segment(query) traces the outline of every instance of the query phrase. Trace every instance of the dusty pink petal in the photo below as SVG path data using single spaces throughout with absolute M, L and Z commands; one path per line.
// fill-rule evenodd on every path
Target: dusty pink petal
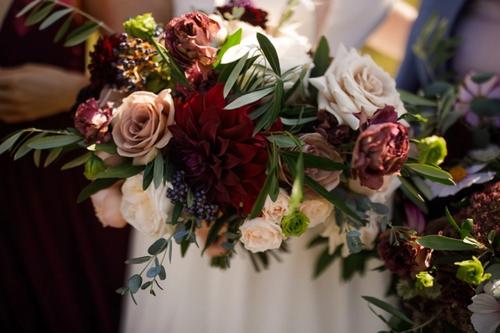
M 95 211 L 96 215 L 104 227 L 108 226 L 116 228 L 124 228 L 127 224 L 120 212 L 120 207 L 122 198 L 121 187 L 121 182 L 119 182 L 108 188 L 102 190 L 98 192 L 91 196 L 91 200 L 94 206 Z

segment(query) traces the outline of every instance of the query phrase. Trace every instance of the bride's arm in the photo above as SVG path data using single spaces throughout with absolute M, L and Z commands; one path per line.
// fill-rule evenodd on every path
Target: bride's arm
M 118 32 L 123 30 L 122 24 L 127 18 L 150 11 L 158 22 L 166 22 L 171 18 L 172 12 L 172 1 L 166 0 L 85 0 L 83 9 L 103 21 L 114 30 Z
M 390 57 L 391 58 L 399 61 L 403 58 L 407 40 L 411 27 L 417 16 L 417 10 L 407 3 L 400 1 L 395 1 L 394 5 L 381 25 L 369 37 L 366 44 L 379 52 Z

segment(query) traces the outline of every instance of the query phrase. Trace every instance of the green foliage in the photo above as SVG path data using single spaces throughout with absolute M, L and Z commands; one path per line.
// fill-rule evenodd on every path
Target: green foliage
M 115 167 L 110 167 L 100 172 L 95 175 L 95 179 L 123 179 L 131 177 L 143 171 L 144 167 L 140 166 L 133 165 L 130 163 L 124 163 L 120 165 Z
M 439 235 L 429 235 L 421 237 L 416 242 L 424 247 L 440 251 L 467 251 L 479 249 L 481 248 L 481 244 L 474 240 L 475 239 L 467 238 L 461 240 Z
M 223 45 L 222 44 L 218 51 L 217 58 L 214 64 L 214 67 L 218 67 L 224 54 L 226 53 L 228 49 L 239 44 L 240 44 L 242 36 L 242 29 L 240 28 L 232 34 L 228 36 L 226 40 Z
M 102 173 L 106 168 L 106 167 L 103 160 L 95 155 L 93 154 L 86 162 L 84 168 L 84 176 L 89 180 L 95 180 L 98 174 Z
M 364 299 L 371 304 L 396 317 L 410 324 L 413 324 L 413 321 L 409 318 L 401 311 L 397 308 L 388 303 L 374 297 L 366 296 L 362 296 L 363 300 Z
M 140 38 L 144 40 L 149 40 L 153 38 L 154 34 L 157 24 L 154 19 L 151 13 L 144 13 L 146 14 L 138 15 L 129 19 L 123 23 L 123 27 L 127 33 L 134 37 Z
M 446 140 L 442 137 L 434 135 L 418 140 L 417 146 L 419 153 L 418 159 L 420 163 L 424 164 L 439 165 L 442 163 L 447 155 L 447 149 Z
M 455 263 L 456 266 L 460 266 L 458 267 L 456 275 L 458 279 L 470 284 L 477 286 L 483 282 L 490 279 L 492 275 L 484 272 L 484 268 L 480 260 L 474 256 L 473 256 L 471 260 L 467 260 Z
M 257 40 L 262 51 L 269 64 L 276 75 L 281 76 L 281 71 L 280 64 L 276 49 L 271 42 L 268 37 L 261 33 L 257 33 Z
M 80 203 L 87 199 L 93 194 L 98 192 L 103 189 L 107 188 L 113 185 L 117 180 L 118 179 L 97 179 L 85 187 L 80 193 L 77 199 L 77 203 Z
M 427 164 L 417 163 L 405 163 L 405 169 L 409 169 L 417 174 L 422 177 L 429 179 L 429 180 L 447 185 L 456 185 L 452 177 L 449 173 L 442 169 L 436 166 Z

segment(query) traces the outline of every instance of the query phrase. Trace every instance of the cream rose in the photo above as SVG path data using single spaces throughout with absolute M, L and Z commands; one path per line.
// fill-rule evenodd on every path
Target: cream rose
M 334 205 L 324 198 L 318 195 L 311 194 L 307 194 L 304 200 L 298 209 L 309 218 L 309 229 L 325 222 L 326 222 L 334 211 Z
M 268 196 L 265 202 L 262 212 L 263 217 L 267 220 L 270 220 L 278 224 L 280 224 L 282 218 L 287 212 L 289 204 L 289 196 L 285 190 L 280 188 L 280 190 L 277 199 L 273 202 L 271 198 Z
M 334 147 L 330 145 L 322 135 L 318 133 L 308 133 L 310 134 L 305 134 L 300 137 L 301 141 L 304 143 L 303 148 L 303 152 L 332 160 L 339 163 L 343 162 L 341 157 L 334 148 Z M 324 170 L 313 168 L 309 168 L 305 170 L 306 174 L 325 188 L 330 191 L 337 187 L 340 181 L 341 170 L 335 171 Z
M 121 156 L 134 158 L 134 164 L 141 165 L 146 164 L 155 158 L 159 150 L 167 145 L 172 136 L 167 126 L 174 124 L 174 104 L 169 90 L 164 90 L 158 95 L 150 92 L 142 91 L 134 92 L 124 99 L 122 103 L 116 110 L 116 114 L 114 115 L 112 136 L 117 146 L 117 152 Z
M 323 77 L 309 79 L 310 83 L 318 89 L 318 106 L 334 115 L 340 124 L 346 124 L 356 131 L 360 124 L 370 118 L 377 110 L 389 105 L 394 107 L 399 116 L 406 112 L 400 99 L 399 93 L 397 92 L 394 79 L 377 65 L 369 55 L 361 55 L 354 49 L 347 50 L 344 46 L 340 44 L 333 60 Z
M 120 188 L 121 186 L 121 182 L 117 182 L 112 186 L 108 188 L 102 190 L 96 193 L 91 196 L 91 200 L 95 210 L 95 214 L 104 227 L 108 226 L 116 228 L 121 228 L 125 227 L 127 223 L 124 219 L 121 213 L 120 208 L 121 204 L 122 196 Z
M 162 185 L 156 189 L 154 185 L 150 185 L 145 192 L 142 187 L 144 177 L 140 174 L 126 179 L 122 187 L 122 192 L 123 196 L 121 204 L 121 214 L 126 221 L 142 233 L 157 238 L 165 236 L 170 236 L 174 228 L 171 224 L 166 224 L 173 211 L 173 205 L 166 196 L 166 193 L 168 184 Z
M 245 221 L 240 227 L 241 236 L 240 241 L 242 242 L 246 249 L 254 253 L 279 248 L 284 238 L 282 234 L 280 226 L 273 221 L 258 217 L 254 219 Z

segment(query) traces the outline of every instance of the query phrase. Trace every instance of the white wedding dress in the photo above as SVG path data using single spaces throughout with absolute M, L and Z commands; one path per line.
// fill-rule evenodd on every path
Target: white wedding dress
M 192 245 L 186 257 L 181 259 L 179 248 L 175 248 L 172 263 L 166 265 L 167 279 L 163 283 L 165 291 L 158 290 L 156 298 L 145 292 L 137 293 L 138 307 L 127 296 L 122 317 L 122 333 L 199 333 L 324 333 L 328 332 L 349 333 L 367 333 L 376 332 L 385 328 L 382 322 L 370 312 L 361 295 L 369 295 L 383 298 L 389 282 L 388 275 L 368 270 L 364 277 L 357 276 L 347 283 L 341 281 L 339 262 L 334 263 L 317 281 L 312 279 L 313 267 L 320 249 L 305 249 L 312 235 L 311 231 L 304 236 L 289 241 L 290 253 L 282 255 L 283 263 L 273 260 L 268 270 L 256 273 L 248 256 L 242 250 L 231 260 L 231 269 L 223 271 L 209 267 L 209 258 L 201 257 L 199 249 Z M 349 46 L 360 46 L 368 34 L 381 20 L 389 8 L 391 0 L 334 0 L 333 6 L 326 6 L 328 11 L 320 28 L 316 24 L 316 15 L 308 0 L 302 0 L 295 19 L 301 23 L 300 32 L 313 40 L 318 33 L 324 33 L 335 47 L 340 41 Z M 129 257 L 138 257 L 147 253 L 147 248 L 154 240 L 148 239 L 137 232 L 133 232 Z M 179 0 L 175 2 L 176 16 L 196 8 L 211 11 L 212 1 Z M 261 0 L 253 2 L 270 12 L 271 20 L 276 19 L 287 0 Z M 370 268 L 378 266 L 379 262 L 370 262 Z

